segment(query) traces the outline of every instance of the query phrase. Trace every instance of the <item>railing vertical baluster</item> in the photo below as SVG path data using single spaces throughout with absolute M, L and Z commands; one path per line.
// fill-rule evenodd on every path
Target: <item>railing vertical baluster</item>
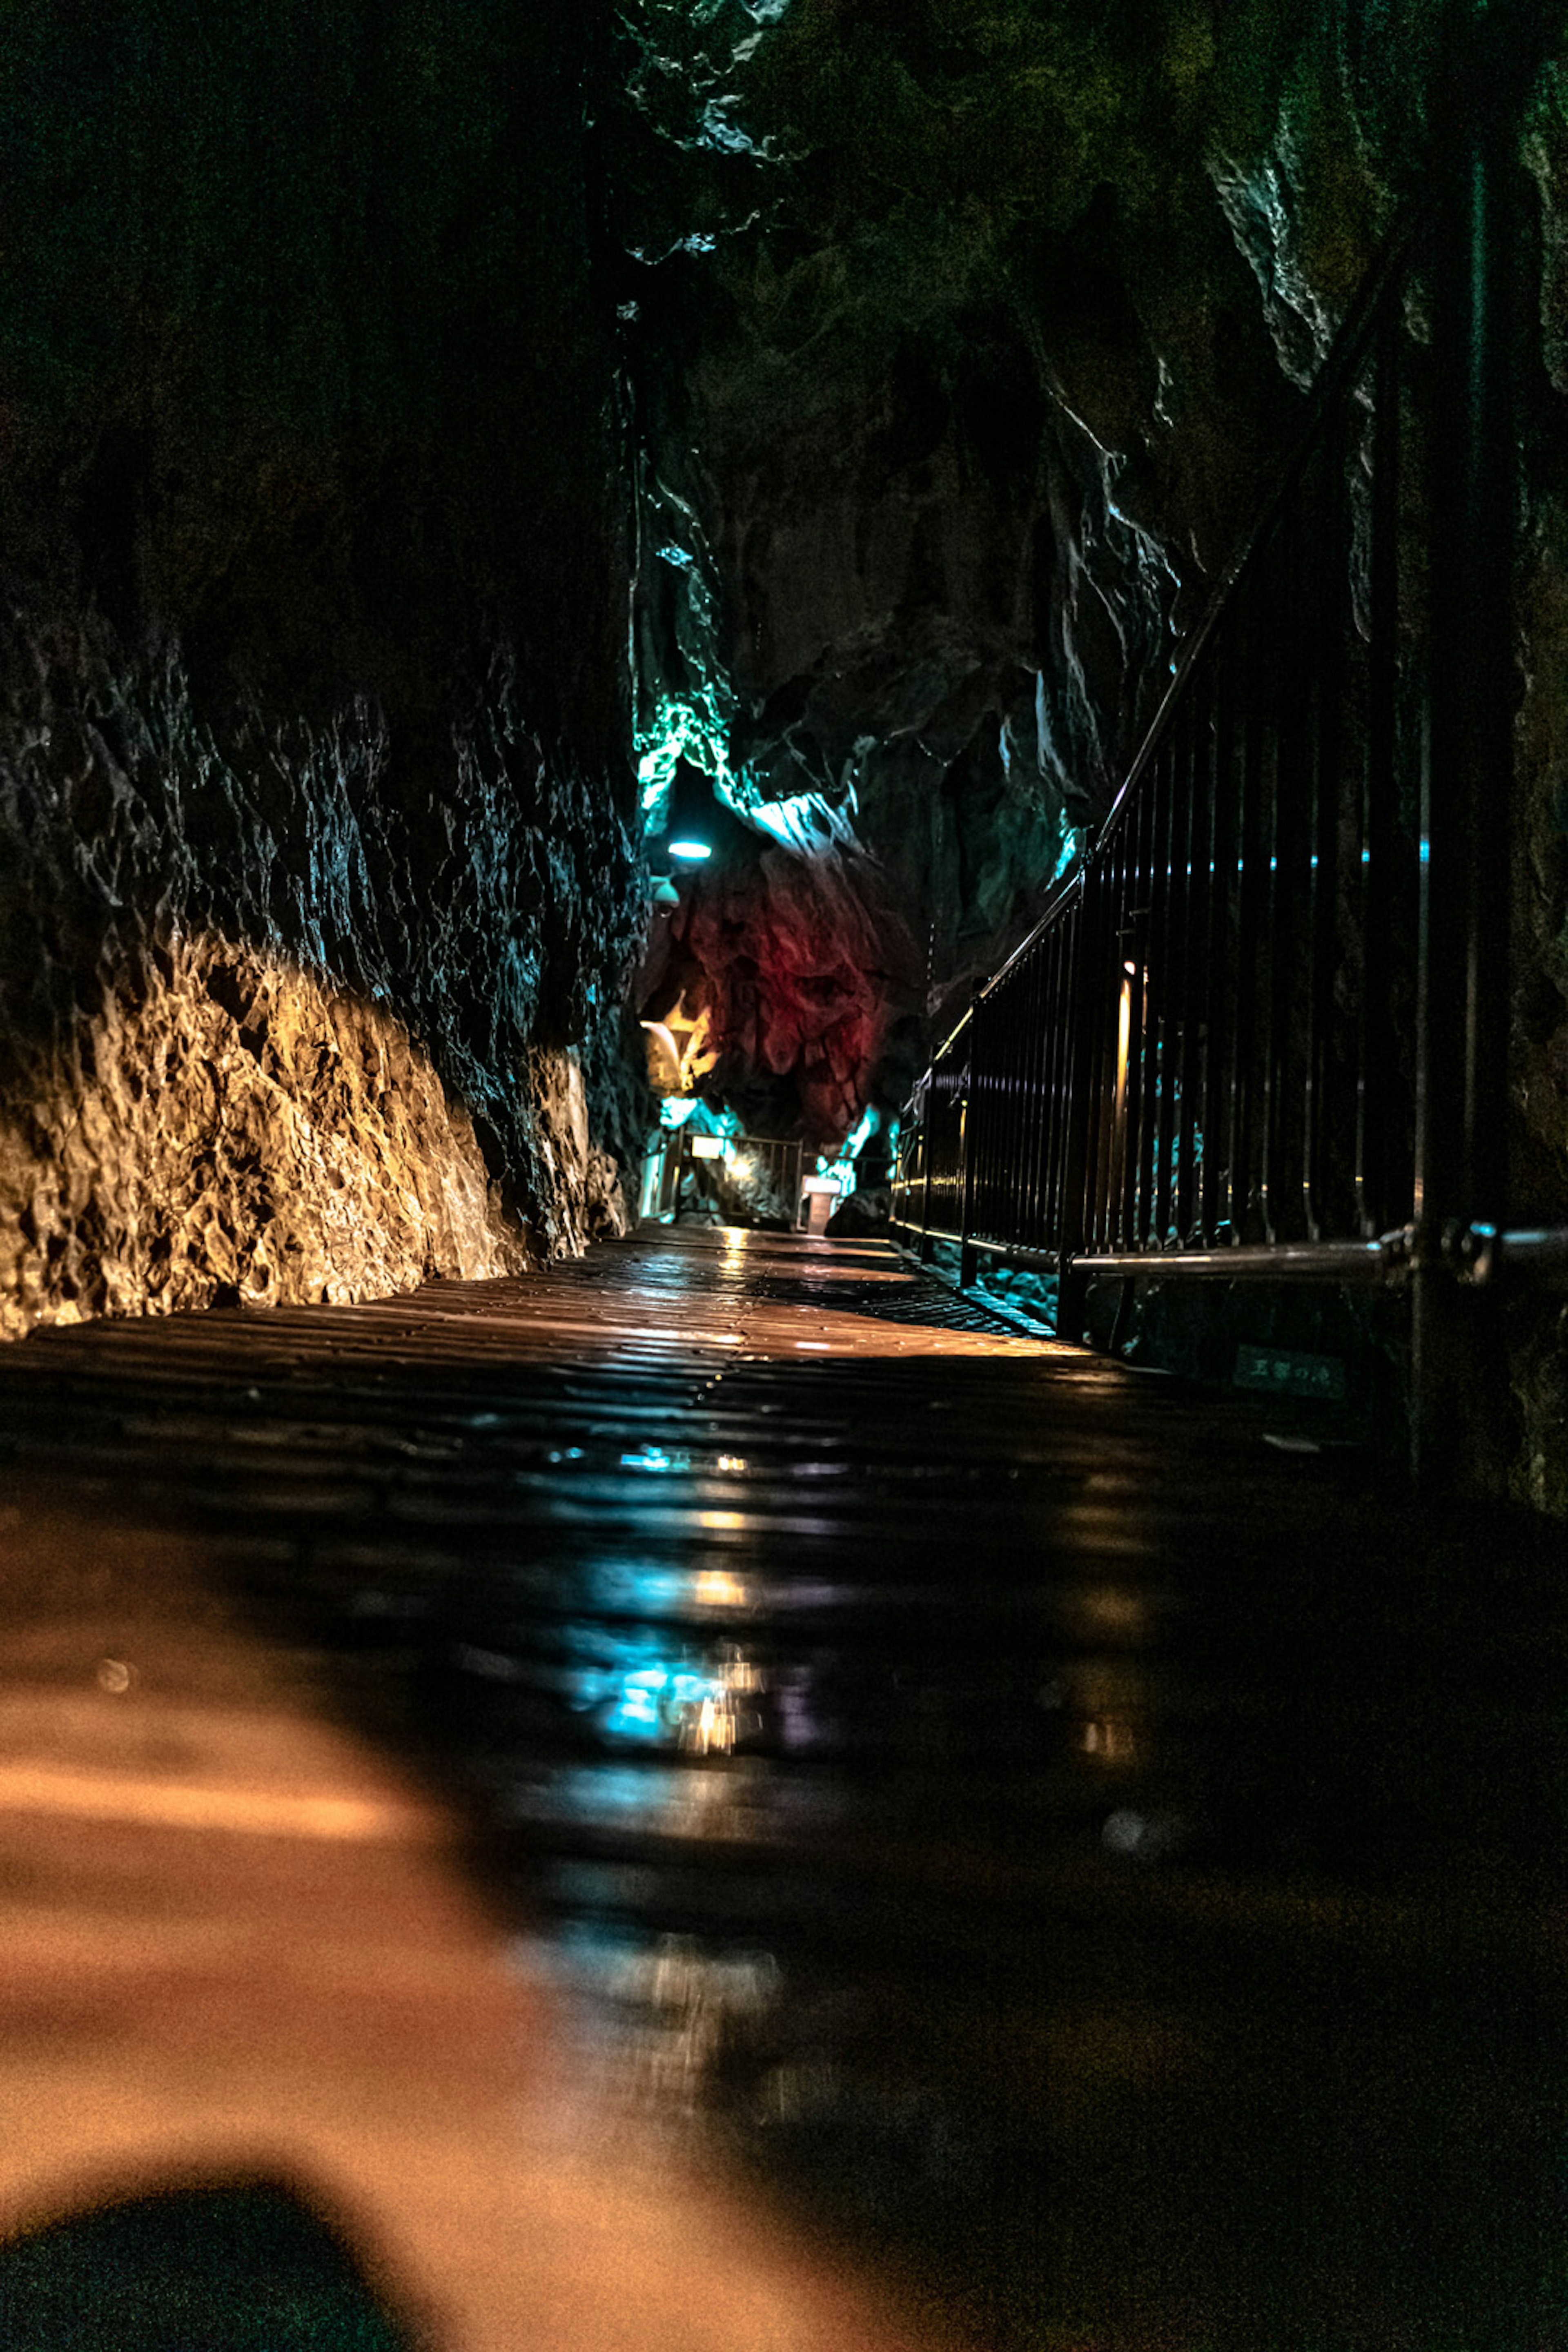
M 1332 1028 L 1339 880 L 1339 822 L 1342 791 L 1342 709 L 1346 687 L 1345 600 L 1352 554 L 1346 467 L 1349 455 L 1342 412 L 1335 415 L 1327 437 L 1324 491 L 1317 508 L 1318 575 L 1313 584 L 1313 642 L 1317 647 L 1310 687 L 1310 757 L 1308 773 L 1309 867 L 1306 880 L 1308 958 L 1305 1021 L 1302 1178 L 1302 1215 L 1308 1239 L 1317 1242 L 1331 1229 L 1330 1093 L 1335 1078 Z
M 1016 1222 L 1017 1236 L 1026 1246 L 1037 1247 L 1042 1213 L 1048 1108 L 1047 1085 L 1052 1041 L 1046 1021 L 1045 960 L 1035 958 L 1019 975 L 1027 1050 L 1026 1070 L 1026 1141 L 1017 1173 L 1020 1210 Z
M 1187 714 L 1184 709 L 1173 719 L 1160 806 L 1152 881 L 1149 970 L 1155 1084 L 1149 1179 L 1143 1246 L 1160 1248 L 1169 1230 L 1173 1129 L 1174 1046 L 1181 903 L 1176 874 L 1183 820 Z
M 1228 1222 L 1233 1241 L 1246 1243 L 1257 1239 L 1260 1166 L 1259 1134 L 1265 1105 L 1256 1066 L 1267 877 L 1264 820 L 1265 771 L 1265 697 L 1273 685 L 1262 643 L 1274 618 L 1270 591 L 1279 560 L 1278 539 L 1269 539 L 1240 616 L 1242 638 L 1238 834 L 1236 1039 L 1231 1084 Z
M 1185 1236 L 1190 1222 L 1194 1185 L 1194 1147 L 1201 1052 L 1195 1012 L 1194 942 L 1202 928 L 1203 908 L 1198 846 L 1203 823 L 1208 666 L 1204 664 L 1195 674 L 1182 742 L 1175 820 L 1173 831 L 1174 916 L 1171 950 L 1172 994 L 1168 1029 L 1171 1039 L 1170 1169 L 1162 1237 L 1177 1245 Z
M 1369 530 L 1367 741 L 1361 831 L 1360 935 L 1363 959 L 1359 1052 L 1355 1194 L 1361 1232 L 1371 1237 L 1386 1228 L 1393 1212 L 1394 1090 L 1403 1082 L 1392 1003 L 1394 948 L 1404 895 L 1396 861 L 1398 814 L 1399 567 L 1402 380 L 1398 320 L 1391 311 L 1379 325 L 1374 373 Z
M 1143 1149 L 1150 1106 L 1149 1035 L 1147 992 L 1148 944 L 1147 918 L 1153 864 L 1152 855 L 1157 772 L 1136 812 L 1123 971 L 1130 980 L 1126 1090 L 1127 1111 L 1123 1161 L 1121 1247 L 1134 1252 L 1142 1247 L 1142 1222 Z
M 1131 962 L 1131 1039 L 1130 1065 L 1133 1084 L 1128 1160 L 1129 1180 L 1124 1247 L 1140 1252 L 1144 1248 L 1148 1191 L 1146 1168 L 1152 1160 L 1152 1129 L 1157 1102 L 1149 982 L 1150 952 L 1149 925 L 1161 793 L 1160 761 L 1156 761 L 1145 796 L 1137 837 L 1137 865 L 1129 959 Z
M 990 1209 L 994 1171 L 1009 1108 L 1007 1085 L 1009 1036 L 1005 1004 L 997 1000 L 985 1005 L 984 1021 L 978 1004 L 971 1026 L 977 1048 L 972 1059 L 969 1095 L 975 1188 L 966 1231 L 971 1236 L 991 1231 Z
M 1104 1082 L 1103 1030 L 1110 918 L 1109 877 L 1104 867 L 1092 867 L 1083 877 L 1065 927 L 1068 936 L 1064 974 L 1074 1009 L 1064 1087 L 1061 1213 L 1055 1237 L 1058 1250 L 1058 1335 L 1076 1341 L 1083 1335 L 1087 1286 L 1077 1262 L 1099 1240 L 1101 1158 L 1107 1124 L 1107 1093 Z
M 975 1150 L 976 1105 L 973 1080 L 981 1059 L 976 1050 L 975 1018 L 973 1010 L 965 1036 L 966 1068 L 958 1097 L 959 1171 L 957 1223 L 960 1247 L 959 1287 L 967 1288 L 974 1280 L 977 1260 L 972 1244 Z
M 1301 782 L 1300 644 L 1303 558 L 1300 492 L 1299 488 L 1288 502 L 1282 532 L 1274 656 L 1276 667 L 1269 695 L 1264 793 L 1267 878 L 1265 952 L 1268 970 L 1259 1196 L 1264 1238 L 1273 1245 L 1289 1237 L 1289 1129 L 1293 1090 L 1290 1081 L 1297 899 L 1296 856 Z
M 1059 1249 L 1064 1222 L 1064 1148 L 1068 1117 L 1068 1077 L 1073 1046 L 1073 1009 L 1068 980 L 1069 945 L 1073 926 L 1070 915 L 1049 933 L 1049 950 L 1042 1014 L 1049 1028 L 1052 1047 L 1048 1076 L 1048 1121 L 1040 1223 L 1036 1246 Z
M 1005 986 L 1010 1019 L 1016 1034 L 1013 1061 L 1017 1090 L 1015 1154 L 1010 1173 L 1010 1196 L 1005 1234 L 1016 1241 L 1026 1241 L 1032 1203 L 1037 1097 L 1033 1076 L 1038 1036 L 1030 1014 L 1036 992 L 1031 971 L 1023 970 L 1008 976 Z
M 1204 1122 L 1206 1147 L 1200 1171 L 1198 1241 L 1206 1244 L 1233 1238 L 1232 1192 L 1237 1144 L 1234 1118 L 1236 1077 L 1240 834 L 1239 747 L 1236 722 L 1237 672 L 1245 644 L 1244 614 L 1231 613 L 1219 634 L 1215 655 L 1214 811 L 1210 838 L 1211 912 L 1205 976 Z
M 1063 1111 L 1062 1107 L 1063 1075 L 1070 1048 L 1071 1003 L 1063 981 L 1064 926 L 1058 923 L 1049 935 L 1050 954 L 1037 960 L 1040 975 L 1038 1016 L 1047 1049 L 1042 1070 L 1043 1113 L 1037 1221 L 1033 1245 L 1042 1250 L 1055 1247 L 1060 1219 L 1059 1186 Z
M 1103 1076 L 1109 1105 L 1105 1129 L 1100 1211 L 1095 1235 L 1098 1245 L 1111 1250 L 1122 1244 L 1122 1201 L 1129 1109 L 1129 1060 L 1130 1018 L 1123 1013 L 1123 962 L 1131 944 L 1128 918 L 1132 827 L 1125 824 L 1118 842 L 1106 895 L 1108 930 L 1103 963 L 1090 976 L 1096 992 L 1109 990 L 1110 1022 L 1102 1041 Z
M 990 1231 L 990 1197 L 997 1129 L 1005 1125 L 1008 1109 L 1008 1037 L 1004 1009 L 993 1002 L 985 1007 L 985 1051 L 975 1051 L 969 1064 L 969 1153 L 973 1172 L 965 1234 Z M 968 1032 L 977 1047 L 980 1043 L 980 1007 L 976 1003 Z
M 1000 1168 L 996 1171 L 997 1181 L 989 1230 L 998 1238 L 1019 1238 L 1021 1198 L 1026 1200 L 1032 1121 L 1030 1074 L 1034 1040 L 1027 1016 L 1029 984 L 1027 972 L 1010 974 L 1000 995 L 1008 1032 L 1008 1064 L 1012 1076 L 1012 1093 L 1008 1107 L 1007 1137 L 1007 1168 L 1005 1187 Z

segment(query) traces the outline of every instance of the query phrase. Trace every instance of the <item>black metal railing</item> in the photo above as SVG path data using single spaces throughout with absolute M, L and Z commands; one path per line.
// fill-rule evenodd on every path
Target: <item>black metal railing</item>
M 1509 797 L 1516 677 L 1510 614 L 1518 497 L 1511 383 L 1512 163 L 1504 124 L 1466 125 L 1438 198 L 1392 238 L 1319 377 L 1302 435 L 1266 510 L 1196 630 L 1105 825 L 1079 867 L 935 1057 L 906 1119 L 893 1218 L 921 1246 L 956 1240 L 965 1281 L 984 1252 L 1056 1270 L 1060 1332 L 1080 1338 L 1087 1286 L 1097 1275 L 1408 1280 L 1415 1295 L 1413 1419 L 1418 1467 L 1447 1443 L 1470 1338 L 1453 1294 L 1508 1268 L 1568 1270 L 1568 1230 L 1507 1228 Z

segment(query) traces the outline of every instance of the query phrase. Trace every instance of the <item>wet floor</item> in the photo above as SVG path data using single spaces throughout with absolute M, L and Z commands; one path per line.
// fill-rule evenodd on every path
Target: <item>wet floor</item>
M 732 2215 L 538 2342 L 974 2347 L 974 2352 L 1543 2352 L 1568 2344 L 1562 1856 L 1568 1657 L 1562 1530 L 1500 1514 L 1417 1515 L 1330 1424 L 1212 1398 L 1025 1336 L 907 1269 L 892 1251 L 717 1232 L 661 1232 L 544 1276 L 353 1307 L 178 1318 L 39 1334 L 0 1360 L 0 1429 L 11 1466 L 0 1693 L 0 1891 L 13 1921 L 66 1919 L 58 1841 L 233 1832 L 100 1727 L 157 1704 L 229 1727 L 310 1719 L 317 1776 L 195 1774 L 235 1805 L 367 1807 L 410 1854 L 463 1823 L 447 1868 L 536 1993 L 554 2047 L 551 2128 L 591 2112 Z M 53 2174 L 41 2133 L 14 2226 L 92 2180 L 90 2116 Z M 773 2249 L 767 2308 L 714 2299 L 752 2257 L 726 2228 Z M 495 2031 L 453 1993 L 472 2098 Z M 372 2037 L 342 2080 L 393 2079 L 407 2053 Z M 437 2310 L 436 2340 L 519 2342 Z M 28 2098 L 71 2036 L 45 2023 Z M 401 1920 L 427 1884 L 363 1897 Z M 327 1901 L 319 1872 L 268 1900 Z

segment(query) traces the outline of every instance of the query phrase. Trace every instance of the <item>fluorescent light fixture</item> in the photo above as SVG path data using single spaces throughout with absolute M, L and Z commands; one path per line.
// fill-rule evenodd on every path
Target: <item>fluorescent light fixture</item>
M 670 856 L 691 862 L 704 861 L 711 856 L 710 845 L 699 840 L 684 838 L 671 841 L 668 846 Z

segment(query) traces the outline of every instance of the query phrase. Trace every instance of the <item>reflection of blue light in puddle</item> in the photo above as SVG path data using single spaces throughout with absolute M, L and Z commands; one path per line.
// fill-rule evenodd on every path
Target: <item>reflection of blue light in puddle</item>
M 589 1672 L 580 1684 L 582 1704 L 600 1714 L 600 1728 L 605 1738 L 618 1742 L 671 1747 L 700 1755 L 731 1753 L 737 1741 L 761 1727 L 760 1698 L 765 1684 L 762 1673 L 731 1644 L 696 1664 L 689 1660 L 677 1663 L 648 1656 Z
M 713 1696 L 713 1687 L 701 1677 L 658 1667 L 633 1673 L 624 1679 L 618 1699 L 605 1721 L 605 1729 L 611 1738 L 656 1740 L 668 1736 L 671 1727 L 667 1718 L 667 1709 L 688 1707 Z
M 656 1473 L 688 1471 L 692 1467 L 692 1457 L 687 1454 L 671 1454 L 658 1446 L 646 1444 L 635 1451 L 625 1453 L 620 1457 L 621 1466 Z

